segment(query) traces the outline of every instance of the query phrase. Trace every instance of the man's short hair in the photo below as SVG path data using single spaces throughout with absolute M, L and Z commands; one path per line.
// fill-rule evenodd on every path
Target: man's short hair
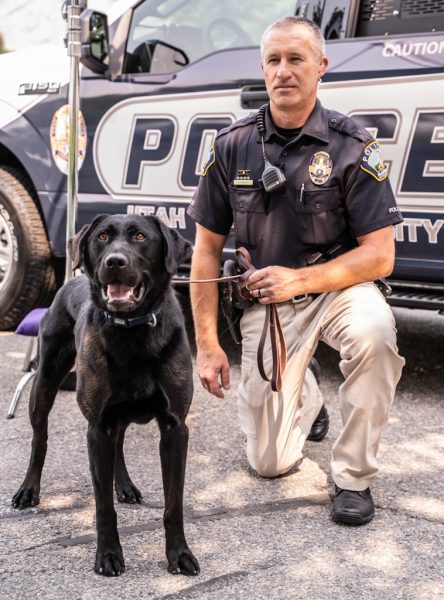
M 325 39 L 319 27 L 312 21 L 304 17 L 298 16 L 287 16 L 270 25 L 263 33 L 260 46 L 261 50 L 261 57 L 263 57 L 265 39 L 269 32 L 274 29 L 290 29 L 296 26 L 302 26 L 308 29 L 312 34 L 314 45 L 313 49 L 320 59 L 324 56 L 326 52 Z

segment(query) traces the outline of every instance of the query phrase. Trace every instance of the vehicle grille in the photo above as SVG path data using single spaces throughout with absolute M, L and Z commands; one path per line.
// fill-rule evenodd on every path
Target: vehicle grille
M 419 16 L 428 16 L 444 14 L 444 2 L 441 0 L 401 0 L 401 2 L 398 0 L 363 0 L 361 7 L 361 21 L 380 20 L 395 16 L 400 14 L 401 18 L 415 18 Z
M 360 6 L 356 32 L 356 37 L 373 36 L 440 31 L 444 30 L 444 0 L 363 0 Z
M 444 14 L 444 2 L 441 0 L 402 0 L 401 5 L 401 18 L 414 18 L 418 16 L 428 16 Z

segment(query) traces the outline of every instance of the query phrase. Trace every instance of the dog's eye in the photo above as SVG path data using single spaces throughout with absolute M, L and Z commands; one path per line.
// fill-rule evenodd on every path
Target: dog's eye
M 145 234 L 141 232 L 137 232 L 134 237 L 135 240 L 138 241 L 142 241 L 146 239 L 146 238 Z
M 103 232 L 99 234 L 98 233 L 97 239 L 101 241 L 107 241 L 108 237 L 107 233 Z

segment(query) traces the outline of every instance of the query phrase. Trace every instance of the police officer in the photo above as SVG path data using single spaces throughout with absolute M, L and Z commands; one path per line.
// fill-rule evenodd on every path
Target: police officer
M 192 279 L 216 277 L 219 273 L 222 250 L 233 222 L 237 246 L 246 246 L 257 269 L 248 279 L 248 288 L 257 301 L 242 317 L 242 374 L 238 397 L 238 411 L 241 427 L 247 437 L 247 456 L 250 464 L 262 477 L 274 477 L 287 472 L 301 459 L 303 446 L 323 403 L 315 378 L 307 367 L 320 339 L 338 351 L 344 381 L 339 390 L 343 428 L 333 447 L 331 464 L 335 490 L 331 517 L 336 521 L 357 526 L 369 522 L 375 513 L 370 486 L 378 470 L 376 453 L 404 362 L 397 352 L 395 323 L 391 311 L 374 281 L 391 274 L 394 262 L 393 225 L 402 220 L 387 178 L 387 168 L 381 159 L 378 143 L 352 119 L 323 107 L 317 99 L 317 86 L 328 65 L 323 36 L 315 23 L 300 17 L 288 17 L 268 27 L 261 42 L 261 63 L 270 102 L 265 110 L 237 122 L 219 133 L 188 212 L 197 223 L 196 242 L 192 265 Z M 229 385 L 229 364 L 217 338 L 218 291 L 215 283 L 191 287 L 197 346 L 197 367 L 203 387 L 221 399 Z M 257 370 L 257 351 L 264 319 L 265 305 L 276 302 L 289 354 L 281 391 L 275 393 Z M 339 255 L 322 264 L 308 265 L 312 256 L 319 252 L 325 254 L 334 246 L 339 247 Z M 266 179 L 263 164 L 279 168 Z M 270 369 L 271 358 L 268 346 L 266 368 Z

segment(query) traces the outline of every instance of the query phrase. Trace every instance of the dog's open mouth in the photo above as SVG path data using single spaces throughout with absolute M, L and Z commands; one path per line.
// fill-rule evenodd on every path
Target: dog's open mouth
M 132 305 L 139 303 L 144 296 L 145 288 L 145 284 L 141 281 L 137 286 L 133 287 L 128 286 L 119 282 L 115 282 L 113 283 L 109 283 L 102 288 L 102 294 L 104 299 L 107 303 L 115 306 Z

